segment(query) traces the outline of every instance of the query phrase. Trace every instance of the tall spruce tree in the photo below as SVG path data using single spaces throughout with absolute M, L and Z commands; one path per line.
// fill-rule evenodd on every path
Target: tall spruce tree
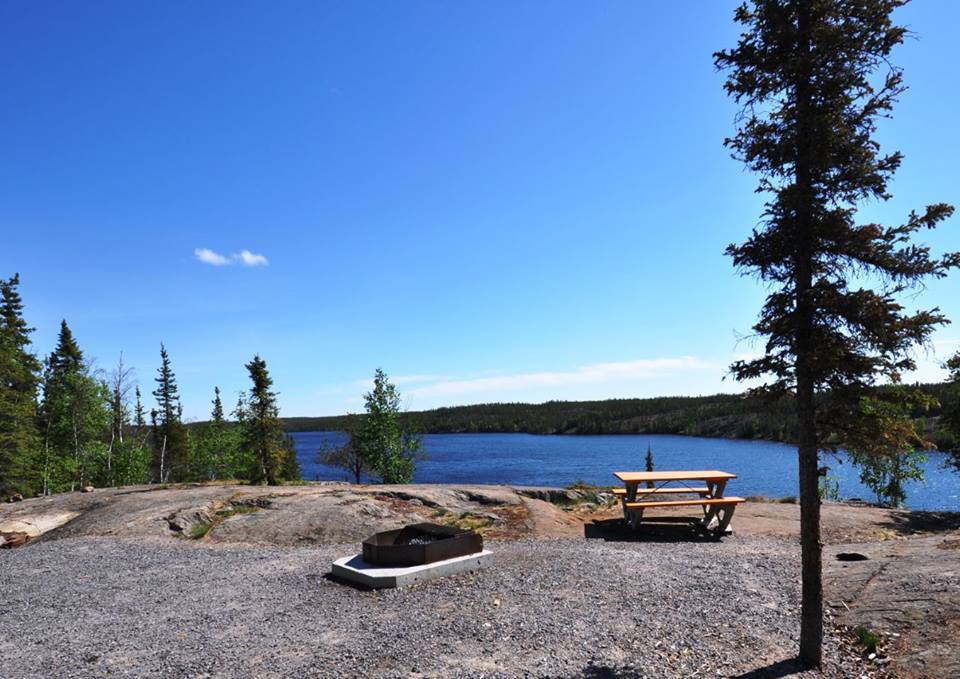
M 284 476 L 285 459 L 284 436 L 279 419 L 279 410 L 276 399 L 276 393 L 271 390 L 273 383 L 268 371 L 266 362 L 258 354 L 246 366 L 253 384 L 249 393 L 246 416 L 242 423 L 244 435 L 244 447 L 252 457 L 253 465 L 249 479 L 254 483 L 265 483 L 276 486 Z
M 62 320 L 56 348 L 49 356 L 44 374 L 43 393 L 40 416 L 44 439 L 44 456 L 42 468 L 44 493 L 70 490 L 103 480 L 102 468 L 107 453 L 103 441 L 109 429 L 109 391 L 106 385 L 93 375 L 67 323 Z
M 215 387 L 215 394 L 212 404 L 211 416 L 209 422 L 200 429 L 199 435 L 195 440 L 192 449 L 193 456 L 191 465 L 194 478 L 198 480 L 211 480 L 227 478 L 231 472 L 227 457 L 227 433 L 219 387 Z
M 897 383 L 902 373 L 914 367 L 910 351 L 918 343 L 925 343 L 935 327 L 947 321 L 937 310 L 910 312 L 903 307 L 903 293 L 929 277 L 941 277 L 960 261 L 956 254 L 933 258 L 927 248 L 910 242 L 915 231 L 933 227 L 953 213 L 952 206 L 935 203 L 896 226 L 856 222 L 856 209 L 864 200 L 888 200 L 887 182 L 902 161 L 899 153 L 882 154 L 873 136 L 877 117 L 887 116 L 903 88 L 901 71 L 888 63 L 889 54 L 904 38 L 906 30 L 893 24 L 890 16 L 903 0 L 756 0 L 738 7 L 734 19 L 745 27 L 736 48 L 715 53 L 715 65 L 729 73 L 725 89 L 743 107 L 736 134 L 725 142 L 739 159 L 760 176 L 758 191 L 769 196 L 760 226 L 744 244 L 730 246 L 727 251 L 741 273 L 757 276 L 772 287 L 754 330 L 767 341 L 763 358 L 735 363 L 731 369 L 737 379 L 773 378 L 761 391 L 770 396 L 794 394 L 798 420 L 802 566 L 802 612 L 799 660 L 811 668 L 822 663 L 822 577 L 818 483 L 818 453 L 828 447 L 827 440 L 842 442 L 870 431 L 883 436 L 884 422 L 864 408 L 866 388 L 882 378 Z
M 157 369 L 158 375 L 155 379 L 158 387 L 152 392 L 157 401 L 158 409 L 151 412 L 154 455 L 151 465 L 151 479 L 160 483 L 183 481 L 189 477 L 189 440 L 181 419 L 182 408 L 179 399 L 178 389 L 168 353 L 163 343 L 161 343 L 161 366 Z
M 142 403 L 142 398 L 139 385 L 135 385 L 135 392 L 134 423 L 133 435 L 136 442 L 141 443 L 145 440 L 146 434 L 145 408 Z
M 212 402 L 213 408 L 211 414 L 211 423 L 222 426 L 224 423 L 224 412 L 221 397 L 221 393 L 219 387 L 215 385 L 215 397 Z
M 0 497 L 15 493 L 32 494 L 38 491 L 37 461 L 39 442 L 36 421 L 37 397 L 41 366 L 38 360 L 29 350 L 32 330 L 23 319 L 23 304 L 18 290 L 20 274 L 15 274 L 12 278 L 0 281 Z

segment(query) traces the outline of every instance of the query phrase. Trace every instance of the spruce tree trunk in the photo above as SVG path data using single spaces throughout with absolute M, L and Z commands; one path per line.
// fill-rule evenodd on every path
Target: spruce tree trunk
M 50 452 L 49 433 L 47 433 L 44 442 L 44 459 L 43 482 L 43 497 L 46 497 L 49 493 L 49 464 Z
M 801 630 L 799 657 L 804 666 L 820 668 L 822 660 L 822 637 L 823 633 L 822 610 L 822 548 L 820 532 L 820 509 L 818 465 L 818 453 L 812 383 L 809 379 L 805 379 L 806 384 L 801 387 L 798 375 L 798 410 L 800 429 L 799 464 L 800 498 L 801 510 L 800 533 L 802 565 Z
M 818 463 L 818 443 L 815 398 L 815 376 L 814 365 L 816 349 L 814 338 L 815 325 L 813 292 L 814 196 L 812 177 L 812 158 L 815 133 L 813 103 L 811 99 L 811 13 L 809 0 L 798 0 L 798 31 L 796 88 L 797 110 L 797 131 L 795 177 L 795 201 L 796 237 L 794 265 L 796 304 L 796 359 L 797 405 L 799 436 L 799 490 L 801 509 L 800 533 L 802 581 L 799 661 L 806 667 L 819 668 L 822 662 L 822 548 L 820 536 L 820 509 Z
M 79 472 L 80 476 L 80 481 L 81 487 L 83 482 L 81 465 L 80 462 L 80 448 L 76 420 L 76 416 L 74 413 L 73 422 L 74 456 L 76 466 L 78 466 L 71 484 L 71 492 L 75 491 L 75 487 L 77 478 L 76 474 Z
M 159 483 L 164 483 L 164 474 L 165 454 L 166 444 L 167 438 L 165 433 L 162 442 L 160 458 L 160 474 Z

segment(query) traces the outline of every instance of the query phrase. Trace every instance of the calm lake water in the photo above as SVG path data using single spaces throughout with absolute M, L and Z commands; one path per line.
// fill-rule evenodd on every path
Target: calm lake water
M 424 447 L 430 458 L 417 465 L 415 481 L 429 483 L 459 483 L 566 486 L 578 480 L 599 484 L 614 484 L 613 471 L 642 470 L 648 444 L 652 447 L 656 469 L 719 469 L 735 473 L 739 476 L 728 485 L 728 493 L 742 496 L 757 495 L 780 497 L 797 495 L 797 455 L 795 446 L 769 442 L 700 438 L 666 435 L 566 436 L 545 436 L 522 434 L 433 434 L 424 436 Z M 933 452 L 926 466 L 926 483 L 910 483 L 907 489 L 909 508 L 929 510 L 960 510 L 960 474 L 945 469 L 946 455 Z M 293 434 L 304 480 L 346 480 L 345 471 L 316 463 L 316 454 L 322 445 L 342 445 L 347 437 L 339 432 L 302 432 Z M 873 500 L 873 495 L 859 481 L 857 472 L 841 453 L 838 459 L 827 455 L 823 462 L 840 481 L 840 492 L 843 497 Z

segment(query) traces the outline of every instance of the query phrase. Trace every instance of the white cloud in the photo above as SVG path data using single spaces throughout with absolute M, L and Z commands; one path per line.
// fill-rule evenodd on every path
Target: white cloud
M 245 266 L 251 267 L 260 266 L 267 266 L 269 263 L 265 255 L 252 253 L 248 250 L 243 250 L 238 254 L 233 255 L 234 259 L 238 260 Z
M 245 249 L 238 253 L 234 253 L 228 257 L 210 249 L 206 248 L 198 248 L 194 250 L 195 258 L 201 262 L 214 266 L 225 266 L 238 262 L 247 267 L 268 266 L 269 262 L 265 255 L 253 253 Z
M 421 384 L 425 382 L 434 382 L 454 379 L 450 376 L 446 375 L 420 374 L 413 374 L 411 375 L 388 375 L 388 378 L 391 383 L 398 386 L 413 384 Z M 373 384 L 373 378 L 367 378 L 353 381 L 353 386 L 361 388 L 372 388 Z
M 198 248 L 193 251 L 196 259 L 206 264 L 217 266 L 229 265 L 232 261 L 227 257 L 207 248 Z
M 571 386 L 597 385 L 654 378 L 665 378 L 685 373 L 715 368 L 711 365 L 690 356 L 675 358 L 643 359 L 631 361 L 590 364 L 568 371 L 537 372 L 441 381 L 411 389 L 406 393 L 418 397 L 451 397 L 481 393 L 503 393 L 543 388 L 556 389 Z

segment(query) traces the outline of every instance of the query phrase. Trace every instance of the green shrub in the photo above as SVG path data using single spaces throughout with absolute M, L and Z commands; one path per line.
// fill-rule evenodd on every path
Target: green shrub
M 880 636 L 866 627 L 861 625 L 854 630 L 860 643 L 864 646 L 867 653 L 876 653 L 879 644 L 881 640 Z
M 192 527 L 190 535 L 192 539 L 199 539 L 204 537 L 212 528 L 213 524 L 208 522 L 201 522 Z
M 218 517 L 225 519 L 235 515 L 251 514 L 260 511 L 260 507 L 248 505 L 236 505 L 226 509 L 224 509 L 217 512 Z

